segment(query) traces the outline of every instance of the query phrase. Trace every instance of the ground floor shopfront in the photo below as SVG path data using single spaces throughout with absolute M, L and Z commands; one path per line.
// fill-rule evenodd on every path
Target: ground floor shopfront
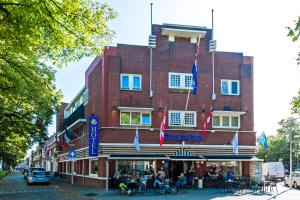
M 132 144 L 100 144 L 99 153 L 99 157 L 88 157 L 88 148 L 76 150 L 77 156 L 74 160 L 70 160 L 67 154 L 62 154 L 58 156 L 59 162 L 59 172 L 62 178 L 70 179 L 73 171 L 73 179 L 75 184 L 80 184 L 97 187 L 106 188 L 110 187 L 110 180 L 115 172 L 120 172 L 129 180 L 137 180 L 142 175 L 147 175 L 150 181 L 153 174 L 157 174 L 162 168 L 168 178 L 176 180 L 177 176 L 182 172 L 187 172 L 192 166 L 195 170 L 195 179 L 202 178 L 207 171 L 213 172 L 212 177 L 217 176 L 221 170 L 225 171 L 232 168 L 236 177 L 248 176 L 254 179 L 261 179 L 261 160 L 254 158 L 255 147 L 251 146 L 240 146 L 240 155 L 232 155 L 231 145 L 167 145 L 161 149 L 157 144 L 146 144 L 142 146 L 140 152 L 136 152 Z

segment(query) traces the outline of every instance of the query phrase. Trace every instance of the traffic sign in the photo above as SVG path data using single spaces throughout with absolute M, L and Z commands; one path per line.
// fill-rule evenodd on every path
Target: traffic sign
M 76 158 L 76 151 L 74 150 L 69 150 L 68 155 L 69 158 Z

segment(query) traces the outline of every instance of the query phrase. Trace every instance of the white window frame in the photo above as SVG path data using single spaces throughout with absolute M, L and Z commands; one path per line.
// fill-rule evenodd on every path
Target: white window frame
M 169 110 L 168 113 L 168 126 L 173 127 L 196 127 L 197 125 L 197 112 L 195 111 L 185 111 L 173 110 Z M 181 124 L 179 125 L 172 124 L 171 117 L 171 113 L 180 113 L 180 120 Z M 190 114 L 190 113 L 194 114 L 194 121 L 193 125 L 187 124 L 185 124 L 185 122 L 184 118 L 185 114 Z
M 240 119 L 240 115 L 238 114 L 214 114 L 213 112 L 212 121 L 212 128 L 218 128 L 233 129 L 240 129 L 240 123 L 241 125 Z M 215 126 L 213 123 L 213 118 L 217 116 L 220 117 L 220 126 Z M 229 117 L 229 126 L 223 126 L 222 123 L 223 125 L 222 119 L 223 121 L 223 117 Z M 238 126 L 234 127 L 232 125 L 232 117 L 237 117 L 238 119 Z
M 221 79 L 221 85 L 220 89 L 221 91 L 221 95 L 226 95 L 239 96 L 240 94 L 240 82 L 241 81 L 237 80 Z M 232 91 L 232 82 L 237 82 L 237 94 L 233 94 Z M 223 83 L 226 83 L 224 82 L 228 83 L 228 94 L 223 92 L 222 87 Z
M 142 75 L 140 74 L 129 74 L 121 73 L 120 76 L 120 90 L 124 90 L 137 91 L 142 91 Z M 133 83 L 134 77 L 139 77 L 140 79 L 140 88 L 136 89 L 132 86 L 134 86 Z M 126 77 L 124 76 L 128 76 L 128 82 L 129 80 L 128 87 L 129 88 L 123 88 L 122 83 L 122 77 Z
M 193 77 L 192 73 L 181 73 L 169 72 L 169 77 L 168 84 L 170 89 L 191 89 L 193 88 L 192 84 L 189 86 L 191 87 L 186 87 L 185 84 L 185 78 L 188 76 L 192 78 L 191 80 L 193 83 Z M 174 75 L 179 75 L 180 77 L 180 85 L 179 87 L 175 86 L 172 86 L 171 83 L 171 76 Z
M 152 115 L 151 111 L 131 111 L 125 110 L 127 111 L 123 110 L 125 111 L 120 111 L 120 118 L 119 116 L 120 121 L 120 125 L 125 126 L 151 126 L 152 122 Z M 122 124 L 121 117 L 121 113 L 130 113 L 130 123 L 128 124 Z M 132 124 L 132 113 L 139 113 L 140 117 L 140 124 Z M 150 123 L 148 124 L 142 124 L 142 115 L 145 114 L 149 114 L 150 116 Z
M 98 172 L 99 174 L 99 163 L 98 158 L 94 158 L 96 159 L 89 159 L 89 176 L 98 176 L 98 174 L 96 174 L 91 173 L 91 162 L 94 161 L 98 161 Z

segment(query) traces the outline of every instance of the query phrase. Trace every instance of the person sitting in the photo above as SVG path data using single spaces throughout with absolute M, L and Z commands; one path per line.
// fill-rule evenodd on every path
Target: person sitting
M 203 177 L 205 181 L 209 181 L 211 179 L 211 175 L 210 171 L 207 171 L 205 175 Z
M 164 183 L 162 175 L 159 173 L 158 174 L 155 179 L 156 188 L 157 186 L 160 190 L 160 193 L 163 194 L 164 194 L 170 191 L 170 189 L 168 185 Z
M 178 180 L 176 181 L 175 186 L 178 194 L 179 191 L 181 187 L 182 188 L 186 185 L 187 181 L 187 179 L 183 172 L 182 173 L 181 171 L 180 176 L 178 176 Z
M 117 173 L 114 179 L 115 179 L 115 184 L 119 189 L 123 191 L 129 195 L 131 194 L 131 190 L 129 190 L 124 182 L 124 180 L 121 175 L 121 174 L 118 173 L 118 175 Z
M 223 168 L 221 168 L 221 171 L 220 169 L 218 179 L 220 180 L 224 180 L 225 178 L 225 172 Z
M 140 178 L 139 186 L 139 190 L 140 192 L 146 189 L 147 182 L 148 178 L 146 175 L 142 175 Z
M 159 171 L 158 170 L 157 174 L 161 174 L 162 178 L 165 178 L 165 172 L 162 166 Z

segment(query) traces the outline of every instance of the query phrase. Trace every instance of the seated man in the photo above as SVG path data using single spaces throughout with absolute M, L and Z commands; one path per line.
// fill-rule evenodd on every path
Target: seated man
M 182 188 L 186 185 L 187 181 L 186 177 L 182 171 L 180 174 L 180 176 L 178 176 L 178 181 L 177 179 L 175 186 L 178 193 L 181 187 Z
M 165 184 L 163 180 L 162 176 L 159 172 L 157 176 L 155 179 L 155 183 L 156 187 L 158 187 L 160 189 L 160 193 L 162 194 L 169 193 L 170 191 L 169 185 Z
M 124 180 L 123 180 L 121 175 L 120 174 L 116 174 L 115 179 L 114 177 L 115 181 L 115 185 L 120 189 L 129 195 L 131 194 L 131 190 L 129 190 L 124 182 Z

